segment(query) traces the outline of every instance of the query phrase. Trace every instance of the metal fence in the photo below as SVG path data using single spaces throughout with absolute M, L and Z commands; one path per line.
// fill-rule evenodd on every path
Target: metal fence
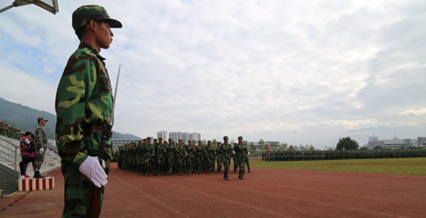
M 19 160 L 20 162 L 19 153 L 19 141 L 2 136 L 0 136 L 0 161 L 4 163 L 14 169 L 17 170 L 17 164 Z

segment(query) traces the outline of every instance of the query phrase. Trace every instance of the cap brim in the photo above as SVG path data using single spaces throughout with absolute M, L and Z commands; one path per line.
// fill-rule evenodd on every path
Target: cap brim
M 120 21 L 113 19 L 104 19 L 105 22 L 109 23 L 111 28 L 122 28 L 122 23 Z

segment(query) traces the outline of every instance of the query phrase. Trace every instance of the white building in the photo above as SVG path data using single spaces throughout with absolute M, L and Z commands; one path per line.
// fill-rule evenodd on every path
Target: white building
M 200 133 L 192 132 L 194 133 L 184 132 L 170 132 L 169 135 L 169 137 L 173 139 L 176 142 L 181 139 L 185 141 L 183 142 L 187 142 L 188 140 L 192 140 L 196 141 L 201 140 L 201 135 Z
M 168 140 L 167 135 L 167 131 L 160 131 L 162 132 L 157 132 L 157 137 L 158 139 L 161 138 L 165 141 L 167 141 Z
M 418 146 L 426 146 L 426 137 L 419 137 L 416 139 L 400 139 L 395 136 L 393 139 L 387 139 L 379 140 L 378 137 L 374 137 L 374 134 L 373 137 L 369 137 L 369 139 L 368 143 L 363 146 L 368 146 L 369 148 L 373 148 L 377 146 L 379 146 L 383 148 L 394 149 L 407 148 L 411 146 L 417 147 Z

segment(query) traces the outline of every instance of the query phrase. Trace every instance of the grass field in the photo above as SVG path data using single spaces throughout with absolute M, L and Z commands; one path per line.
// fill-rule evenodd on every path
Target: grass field
M 303 161 L 279 161 L 273 162 L 255 161 L 251 161 L 250 164 L 253 167 L 265 168 L 286 169 L 304 170 L 325 171 L 350 172 L 369 173 L 399 174 L 418 175 L 426 175 L 426 158 L 391 158 L 387 159 L 362 159 L 340 160 Z

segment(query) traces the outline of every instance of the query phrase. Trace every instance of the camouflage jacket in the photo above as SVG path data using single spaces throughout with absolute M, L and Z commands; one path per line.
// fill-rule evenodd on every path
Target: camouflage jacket
M 220 154 L 221 154 L 221 158 L 225 160 L 230 159 L 232 156 L 232 149 L 230 144 L 222 144 L 222 145 L 219 150 Z
M 235 156 L 240 157 L 244 157 L 245 155 L 244 151 L 245 145 L 243 144 L 238 144 L 234 146 Z
M 38 126 L 38 127 L 35 131 L 35 137 L 36 135 L 35 142 L 35 149 L 37 152 L 40 148 L 47 149 L 47 137 L 46 132 L 42 126 Z
M 110 122 L 112 102 L 112 94 L 111 85 L 108 73 L 105 67 L 104 58 L 90 45 L 81 42 L 78 49 L 71 55 L 65 68 L 57 89 L 55 107 L 57 116 L 56 131 L 56 143 L 62 160 L 68 163 L 79 165 L 89 156 L 97 156 L 99 152 L 99 147 L 101 140 L 101 135 L 93 133 L 87 132 L 86 128 L 91 125 L 106 125 Z M 107 140 L 105 148 L 105 158 L 111 158 L 111 141 Z

